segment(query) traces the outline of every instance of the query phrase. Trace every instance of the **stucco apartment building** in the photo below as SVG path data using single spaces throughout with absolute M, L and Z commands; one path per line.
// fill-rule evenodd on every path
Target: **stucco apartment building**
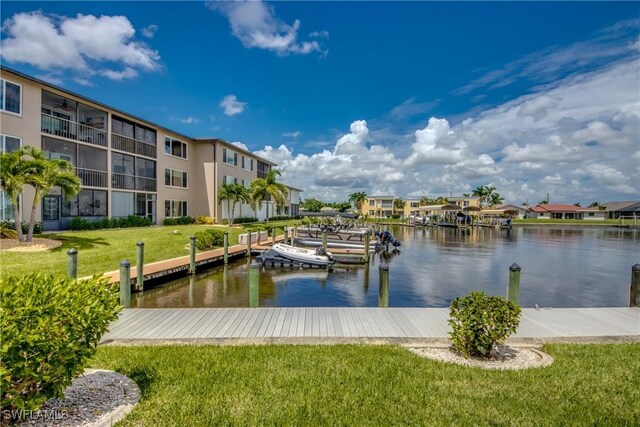
M 78 195 L 66 201 L 58 188 L 43 198 L 37 220 L 42 222 L 45 230 L 67 229 L 72 218 L 78 216 L 90 219 L 135 215 L 149 217 L 155 224 L 162 224 L 166 217 L 207 215 L 219 222 L 227 217 L 227 208 L 217 203 L 218 189 L 222 184 L 236 182 L 248 187 L 255 178 L 265 178 L 274 163 L 220 139 L 210 138 L 193 138 L 5 67 L 0 67 L 0 151 L 11 151 L 21 146 L 35 146 L 46 152 L 49 157 L 67 160 L 72 163 L 82 183 L 82 191 Z M 0 196 L 0 220 L 13 220 L 11 203 L 2 192 Z M 22 202 L 23 222 L 29 219 L 33 194 L 27 186 Z M 297 213 L 300 189 L 291 189 L 286 211 Z M 253 212 L 247 205 L 236 209 L 236 215 L 265 217 L 266 202 L 260 212 Z M 274 211 L 272 205 L 269 211 L 270 217 Z

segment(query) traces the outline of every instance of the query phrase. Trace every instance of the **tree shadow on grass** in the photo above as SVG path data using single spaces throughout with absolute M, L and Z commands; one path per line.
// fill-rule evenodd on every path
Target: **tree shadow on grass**
M 157 373 L 154 367 L 147 366 L 137 366 L 132 369 L 128 369 L 116 368 L 115 370 L 125 375 L 135 382 L 138 386 L 140 390 L 142 398 L 148 398 L 149 396 L 152 384 L 157 381 Z
M 91 238 L 76 236 L 67 236 L 57 235 L 49 237 L 63 242 L 62 246 L 51 250 L 53 252 L 57 252 L 66 251 L 72 248 L 79 250 L 93 249 L 96 246 L 110 246 L 111 244 L 107 242 L 104 238 L 100 237 L 96 238 Z

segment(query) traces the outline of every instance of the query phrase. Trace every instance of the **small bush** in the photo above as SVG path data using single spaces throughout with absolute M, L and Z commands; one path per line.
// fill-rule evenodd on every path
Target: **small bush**
M 469 296 L 456 298 L 451 302 L 449 323 L 453 330 L 450 334 L 454 349 L 466 357 L 489 357 L 495 345 L 503 343 L 508 337 L 517 330 L 521 308 L 516 304 L 506 300 L 501 297 L 490 296 L 483 292 L 471 292 Z
M 7 230 L 16 230 L 14 221 L 2 221 L 1 223 L 3 228 Z M 34 222 L 34 234 L 41 234 L 43 231 L 43 227 L 41 222 Z M 20 224 L 24 235 L 28 234 L 29 223 L 24 222 Z M 17 239 L 17 232 L 15 237 Z
M 195 218 L 188 216 L 182 216 L 184 217 L 166 218 L 165 217 L 163 224 L 166 225 L 187 225 L 192 224 L 195 222 Z
M 258 222 L 258 218 L 256 217 L 241 217 L 237 218 L 234 218 L 233 222 L 235 223 L 233 224 L 240 224 L 247 223 Z
M 197 249 L 201 251 L 209 250 L 215 247 L 220 247 L 224 245 L 224 232 L 220 230 L 210 229 L 206 229 L 208 230 L 199 231 L 194 234 L 196 238 L 195 244 Z
M 80 217 L 73 217 L 68 228 L 75 231 L 86 230 L 93 230 L 117 228 L 124 228 L 149 226 L 153 225 L 151 219 L 134 215 L 130 215 L 125 218 L 109 218 L 105 217 L 97 220 L 91 220 Z
M 6 222 L 1 222 L 0 225 L 0 238 L 5 239 L 17 239 L 17 232 L 14 226 L 10 225 Z
M 25 276 L 11 276 L 0 278 L 0 332 L 2 339 L 0 354 L 0 384 L 2 408 L 8 410 L 36 410 L 49 398 L 62 395 L 62 390 L 83 371 L 86 361 L 93 356 L 101 337 L 111 321 L 115 320 L 120 309 L 117 286 L 107 286 L 105 279 L 94 278 L 85 280 L 80 280 L 40 273 L 33 273 Z
M 194 223 L 198 225 L 211 225 L 215 224 L 215 218 L 210 217 L 208 216 L 198 215 L 195 220 Z

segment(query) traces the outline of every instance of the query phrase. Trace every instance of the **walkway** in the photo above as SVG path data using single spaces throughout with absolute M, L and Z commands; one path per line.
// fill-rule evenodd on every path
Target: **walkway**
M 181 309 L 125 309 L 103 340 L 183 340 L 233 338 L 288 338 L 295 337 L 360 338 L 447 338 L 449 329 L 447 321 L 449 314 L 448 308 L 205 308 L 185 308 Z M 522 314 L 520 326 L 514 338 L 604 337 L 625 336 L 637 336 L 640 340 L 640 308 L 529 309 L 524 308 Z

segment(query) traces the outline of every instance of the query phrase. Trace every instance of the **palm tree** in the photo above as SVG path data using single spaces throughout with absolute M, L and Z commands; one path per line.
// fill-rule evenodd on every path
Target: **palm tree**
M 491 207 L 502 204 L 504 202 L 504 198 L 498 193 L 492 192 L 489 199 L 489 203 Z
M 14 216 L 15 226 L 19 243 L 24 241 L 20 219 L 19 202 L 19 197 L 23 190 L 25 184 L 28 171 L 28 167 L 22 159 L 22 150 L 0 154 L 0 186 L 5 193 L 11 200 Z
M 81 181 L 75 172 L 72 164 L 66 160 L 54 159 L 47 159 L 43 151 L 34 147 L 26 147 L 21 150 L 22 154 L 31 158 L 25 161 L 28 169 L 25 179 L 25 183 L 33 187 L 35 191 L 26 242 L 31 242 L 32 240 L 36 214 L 38 205 L 43 197 L 47 194 L 55 187 L 59 187 L 62 189 L 65 199 L 74 196 L 80 192 L 81 188 Z
M 473 190 L 472 195 L 479 198 L 480 204 L 490 203 L 492 195 L 495 193 L 496 188 L 492 186 L 480 186 Z
M 367 196 L 365 192 L 356 192 L 349 195 L 349 202 L 353 203 L 355 208 L 360 212 L 363 204 L 364 204 Z
M 395 215 L 396 210 L 404 211 L 404 209 L 405 201 L 401 198 L 395 198 L 393 201 L 393 211 Z
M 218 202 L 220 205 L 223 201 L 227 201 L 228 216 L 229 220 L 229 226 L 233 225 L 235 207 L 238 202 L 250 203 L 251 201 L 248 190 L 242 185 L 237 183 L 232 184 L 223 184 L 220 188 L 218 195 Z
M 419 206 L 425 206 L 429 205 L 430 201 L 431 200 L 426 197 L 428 196 L 421 196 L 419 200 Z
M 278 206 L 281 206 L 285 204 L 288 193 L 287 186 L 281 183 L 276 182 L 276 177 L 281 175 L 279 170 L 275 169 L 271 169 L 265 178 L 258 178 L 251 183 L 250 198 L 252 204 L 254 208 L 261 209 L 263 201 L 269 201 L 273 198 Z M 266 215 L 266 224 L 268 227 L 269 221 L 269 210 L 267 204 Z

